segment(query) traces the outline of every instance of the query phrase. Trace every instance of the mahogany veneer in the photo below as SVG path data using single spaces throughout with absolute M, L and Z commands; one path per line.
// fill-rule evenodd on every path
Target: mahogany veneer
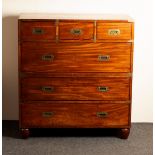
M 29 41 L 44 40 L 55 40 L 56 36 L 56 27 L 54 21 L 52 22 L 53 21 L 42 22 L 36 21 L 38 22 L 22 22 L 20 34 L 21 40 Z M 39 31 L 40 28 L 42 30 L 42 34 L 41 35 L 39 34 L 35 34 L 34 29 L 35 31 L 35 29 Z
M 71 18 L 56 18 L 42 15 L 40 19 L 38 15 L 32 18 L 27 15 L 22 15 L 19 21 L 19 96 L 20 104 L 19 108 L 20 114 L 20 127 L 23 138 L 27 138 L 30 134 L 29 128 L 118 128 L 118 137 L 125 139 L 128 137 L 131 125 L 131 110 L 132 88 L 133 46 L 134 22 L 125 17 L 121 18 L 110 17 L 110 19 L 100 16 L 98 20 L 95 15 L 94 18 L 83 19 L 84 17 L 79 18 L 75 17 L 75 19 Z
M 25 72 L 64 72 L 62 73 L 71 72 L 97 72 L 130 72 L 132 67 L 131 62 L 131 52 L 132 48 L 131 43 L 75 43 L 77 44 L 73 43 L 72 44 L 68 43 L 63 43 L 59 44 L 53 43 L 46 43 L 48 42 L 42 43 L 30 42 L 26 42 L 23 44 L 21 44 L 21 60 L 22 58 L 21 65 L 21 70 Z M 107 61 L 100 61 L 99 59 L 101 55 L 105 55 L 109 56 L 109 60 Z M 53 56 L 53 59 L 50 61 L 46 60 L 42 60 L 42 56 L 47 56 L 45 55 Z
M 97 39 L 112 39 L 110 40 L 115 39 L 113 40 L 118 39 L 124 39 L 128 40 L 132 39 L 132 23 L 116 23 L 118 22 L 113 23 L 109 23 L 99 22 L 97 26 Z M 120 30 L 120 34 L 118 35 L 110 35 L 107 33 L 109 30 L 110 29 L 118 29 Z
M 70 22 L 63 21 L 61 22 L 60 20 L 59 27 L 59 39 L 62 40 L 93 40 L 94 32 L 94 23 L 93 21 L 89 22 L 85 21 L 68 21 Z M 81 30 L 81 34 L 79 35 L 75 35 L 71 33 L 73 29 L 75 29 L 76 28 Z
M 122 103 L 118 104 L 111 103 L 107 104 L 83 103 L 78 103 L 74 104 L 66 103 L 61 104 L 56 102 L 51 105 L 51 103 L 47 103 L 45 104 L 40 102 L 40 103 L 33 104 L 35 103 L 23 104 L 20 105 L 21 111 L 21 116 L 23 127 L 23 128 L 44 127 L 42 128 L 51 127 L 57 127 L 68 128 L 73 127 L 77 128 L 81 127 L 90 128 L 98 127 L 99 128 L 108 127 L 123 126 L 128 126 L 129 122 L 129 117 L 128 117 L 130 109 L 130 105 Z M 103 111 L 107 111 L 107 116 L 99 116 L 99 113 Z M 42 116 L 46 113 L 49 112 L 49 116 Z
M 74 78 L 76 77 L 68 78 L 62 78 L 56 77 L 58 78 L 23 78 L 21 82 L 21 97 L 25 100 L 130 100 L 130 78 L 103 78 L 105 77 L 99 78 Z M 105 87 L 109 90 L 103 93 L 100 89 Z M 43 88 L 48 86 L 50 90 L 49 91 L 43 90 Z

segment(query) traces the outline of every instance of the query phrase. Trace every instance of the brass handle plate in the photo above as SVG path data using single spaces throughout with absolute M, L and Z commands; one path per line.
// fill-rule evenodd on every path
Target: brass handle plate
M 52 112 L 43 112 L 42 115 L 42 117 L 51 117 L 55 114 Z
M 54 55 L 50 54 L 46 54 L 48 55 L 44 55 L 42 56 L 42 60 L 47 61 L 53 61 L 54 59 Z
M 120 30 L 118 29 L 109 29 L 108 31 L 108 35 L 115 36 L 120 35 Z
M 98 112 L 96 113 L 97 117 L 99 117 L 104 118 L 108 116 L 108 112 Z
M 109 55 L 99 55 L 98 58 L 99 61 L 109 61 L 110 57 Z
M 50 93 L 54 91 L 54 88 L 50 86 L 43 86 L 42 89 L 43 93 L 44 92 Z
M 33 28 L 32 33 L 34 34 L 41 35 L 39 34 L 44 34 L 44 30 L 40 28 Z
M 101 86 L 97 87 L 97 90 L 100 92 L 106 92 L 110 89 L 109 88 L 104 86 Z
M 77 28 L 78 29 L 74 28 L 70 30 L 70 33 L 74 35 L 81 35 L 82 34 L 82 30 Z

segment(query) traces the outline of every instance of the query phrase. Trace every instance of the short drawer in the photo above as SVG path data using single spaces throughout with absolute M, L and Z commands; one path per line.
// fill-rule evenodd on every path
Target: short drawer
M 107 39 L 121 39 L 119 40 L 123 39 L 128 40 L 132 39 L 132 26 L 131 28 L 132 24 L 130 23 L 110 23 L 98 22 L 97 25 L 97 38 L 98 40 Z
M 21 81 L 21 96 L 22 100 L 130 100 L 130 78 L 118 78 L 120 77 L 112 78 L 84 78 L 78 77 L 80 78 L 67 78 L 69 77 L 60 78 L 56 77 L 58 78 L 22 78 Z
M 128 104 L 98 104 L 88 103 L 76 104 L 62 103 L 64 104 L 58 103 L 60 104 L 40 103 L 34 104 L 28 103 L 30 104 L 20 104 L 20 123 L 22 128 L 30 128 L 45 127 L 43 128 L 50 127 L 54 127 L 69 128 L 76 127 L 87 128 L 92 127 L 90 128 L 115 127 L 127 126 L 129 125 L 130 113 L 130 105 Z
M 21 44 L 21 71 L 34 72 L 88 72 L 130 72 L 131 68 L 131 43 L 76 43 L 78 44 L 73 43 L 72 45 L 68 43 L 62 43 L 58 44 L 52 43 L 30 43 L 29 42 Z
M 53 21 L 39 21 L 41 22 L 35 21 L 22 21 L 19 26 L 20 26 L 19 34 L 20 38 L 20 40 L 29 41 L 47 40 L 55 40 L 56 36 L 56 29 L 55 22 Z
M 69 22 L 65 21 L 66 22 L 61 21 L 60 23 L 59 21 L 59 37 L 60 41 L 63 40 L 78 40 L 76 41 L 85 40 L 93 40 L 94 36 L 94 26 L 93 22 L 81 21 L 73 21 Z

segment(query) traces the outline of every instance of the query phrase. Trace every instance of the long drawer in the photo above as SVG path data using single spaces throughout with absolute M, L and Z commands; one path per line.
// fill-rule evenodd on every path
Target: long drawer
M 130 100 L 130 78 L 118 78 L 120 77 L 114 78 L 78 78 L 74 77 L 72 78 L 23 78 L 21 81 L 21 96 L 23 100 Z
M 117 104 L 100 104 L 88 103 L 76 104 L 62 103 L 64 104 L 59 103 L 59 104 L 55 103 L 49 104 L 51 103 L 40 103 L 32 104 L 34 103 L 30 103 L 28 104 L 20 104 L 20 115 L 22 128 L 26 128 L 45 127 L 43 128 L 50 127 L 62 127 L 67 128 L 78 127 L 86 128 L 90 127 L 95 128 L 109 127 L 113 127 L 128 126 L 130 117 L 129 118 L 130 105 L 128 104 L 121 104 L 123 103 Z
M 21 45 L 21 69 L 22 71 L 33 72 L 130 72 L 131 68 L 131 43 L 86 43 L 82 44 L 78 43 L 74 44 L 65 43 L 57 44 L 59 45 L 52 43 L 34 43 L 26 42 L 22 44 Z

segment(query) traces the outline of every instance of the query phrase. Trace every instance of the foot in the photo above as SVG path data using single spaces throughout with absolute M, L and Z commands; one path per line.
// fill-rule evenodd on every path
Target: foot
M 30 133 L 29 129 L 27 128 L 21 128 L 20 130 L 22 138 L 26 139 L 27 138 L 29 137 Z
M 119 129 L 118 133 L 118 137 L 122 139 L 127 139 L 128 137 L 130 132 L 130 128 L 121 128 L 123 129 Z

